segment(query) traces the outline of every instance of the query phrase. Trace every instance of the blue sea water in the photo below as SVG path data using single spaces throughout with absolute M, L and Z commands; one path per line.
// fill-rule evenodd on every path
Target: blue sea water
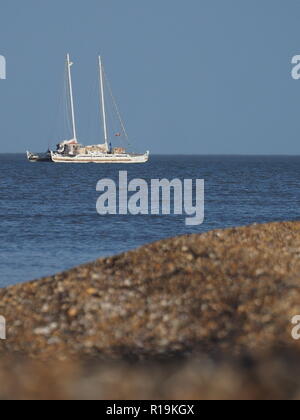
M 150 162 L 145 165 L 114 166 L 98 165 L 69 165 L 45 163 L 31 164 L 22 155 L 0 155 L 0 287 L 6 286 L 52 274 L 95 259 L 102 256 L 117 254 L 160 239 L 188 233 L 199 233 L 213 229 L 273 221 L 294 220 L 300 218 L 300 157 L 180 156 L 152 156 Z M 99 179 L 106 178 L 118 179 L 119 170 L 128 170 L 128 179 L 141 178 L 147 180 L 159 178 L 205 179 L 205 220 L 202 226 L 189 227 L 184 224 L 185 216 L 99 216 L 96 211 L 96 202 L 99 195 L 96 191 L 96 185 Z

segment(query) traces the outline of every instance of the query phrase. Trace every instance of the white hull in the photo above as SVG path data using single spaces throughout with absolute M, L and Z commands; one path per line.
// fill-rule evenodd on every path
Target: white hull
M 55 163 L 77 163 L 82 164 L 86 163 L 107 164 L 138 164 L 147 163 L 149 159 L 149 153 L 142 155 L 135 155 L 131 154 L 117 155 L 110 154 L 94 155 L 84 155 L 68 156 L 51 152 L 52 161 Z

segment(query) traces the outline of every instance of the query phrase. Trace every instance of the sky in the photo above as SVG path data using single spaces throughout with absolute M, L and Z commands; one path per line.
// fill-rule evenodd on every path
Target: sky
M 63 91 L 65 54 L 69 52 L 74 63 L 72 68 L 79 141 L 85 144 L 100 143 L 101 132 L 97 117 L 97 55 L 102 54 L 108 76 L 132 141 L 138 151 L 150 150 L 153 154 L 300 154 L 300 81 L 291 79 L 292 57 L 300 53 L 300 0 L 47 0 L 1 0 L 0 13 L 0 54 L 6 58 L 7 80 L 0 80 L 0 150 L 4 153 L 23 152 L 27 150 L 42 151 L 64 139 L 60 128 L 63 117 L 60 104 Z

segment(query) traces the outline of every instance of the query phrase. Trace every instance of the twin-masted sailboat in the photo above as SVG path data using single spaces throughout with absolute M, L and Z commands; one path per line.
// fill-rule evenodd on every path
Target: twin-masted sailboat
M 103 123 L 104 139 L 104 143 L 89 146 L 85 146 L 79 143 L 77 137 L 77 131 L 74 104 L 74 99 L 71 68 L 73 64 L 70 59 L 69 53 L 67 56 L 67 73 L 69 97 L 68 98 L 71 112 L 72 130 L 72 139 L 60 142 L 57 146 L 56 152 L 49 150 L 44 154 L 34 154 L 27 152 L 28 160 L 33 162 L 50 161 L 57 163 L 95 163 L 118 164 L 125 163 L 129 164 L 136 163 L 146 163 L 149 159 L 149 152 L 141 154 L 128 153 L 125 148 L 119 147 L 112 147 L 109 137 L 107 121 L 104 82 L 104 70 L 101 57 L 98 58 L 99 72 L 100 99 L 101 115 L 101 122 Z M 116 109 L 123 134 L 127 137 L 126 130 L 118 109 Z M 116 136 L 122 136 L 119 132 Z

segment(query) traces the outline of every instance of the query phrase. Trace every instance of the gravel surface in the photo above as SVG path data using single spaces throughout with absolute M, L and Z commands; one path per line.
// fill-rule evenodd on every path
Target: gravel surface
M 211 386 L 208 397 L 213 395 L 212 379 L 228 369 L 230 377 L 238 376 L 237 383 L 252 383 L 247 375 L 248 367 L 243 360 L 249 360 L 260 371 L 266 360 L 278 367 L 300 358 L 300 342 L 293 340 L 291 319 L 300 313 L 300 222 L 289 222 L 254 226 L 180 237 L 159 242 L 113 258 L 102 259 L 55 276 L 0 290 L 0 314 L 5 316 L 7 321 L 8 339 L 0 342 L 0 352 L 3 357 L 23 357 L 55 364 L 63 362 L 74 372 L 73 359 L 95 364 L 93 370 L 107 369 L 107 360 L 121 363 L 116 369 L 115 380 L 126 369 L 142 381 L 144 375 L 159 371 L 158 377 L 153 373 L 152 382 L 157 383 L 170 374 L 170 363 L 180 364 L 183 378 L 194 364 L 200 381 L 203 374 Z M 155 364 L 151 368 L 135 366 L 142 361 Z M 201 394 L 199 386 L 193 379 L 194 389 Z M 256 397 L 257 387 L 254 393 L 249 392 L 244 396 Z M 265 395 L 271 390 L 264 383 Z M 203 358 L 209 358 L 210 362 L 203 362 Z M 212 366 L 210 375 L 206 367 Z M 173 371 L 172 377 L 179 380 Z M 293 357 L 286 356 L 292 351 Z M 77 396 L 74 390 L 70 394 Z

